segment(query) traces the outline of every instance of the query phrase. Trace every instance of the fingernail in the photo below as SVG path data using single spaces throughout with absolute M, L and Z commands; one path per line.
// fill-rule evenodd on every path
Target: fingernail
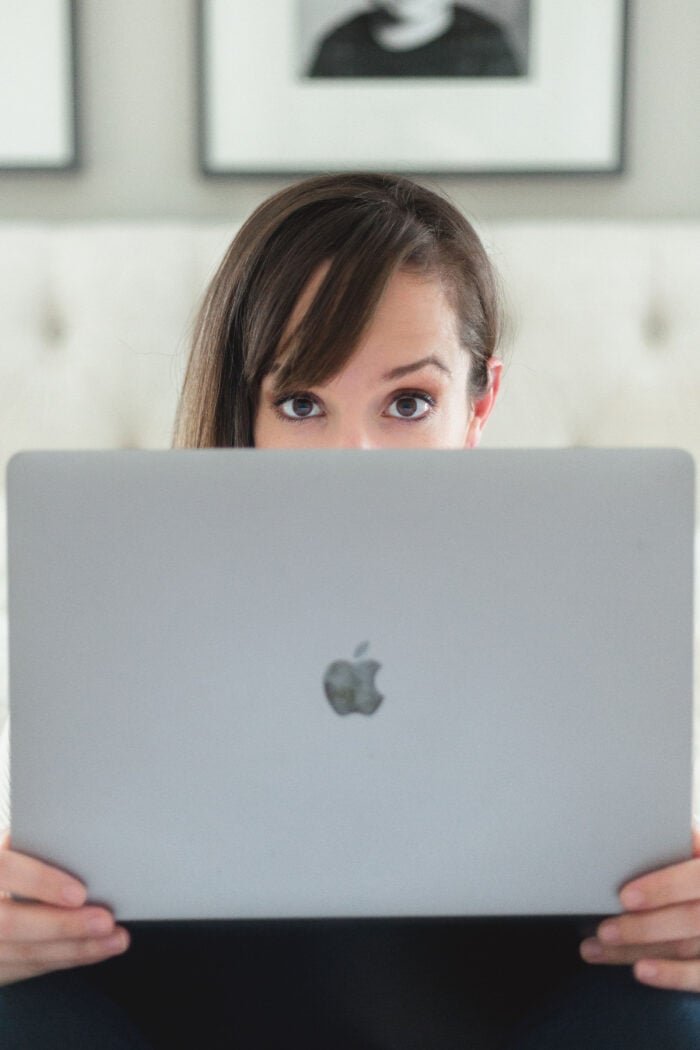
M 599 939 L 606 943 L 617 943 L 621 938 L 619 927 L 617 923 L 613 922 L 605 923 L 598 929 L 597 934 Z
M 582 942 L 580 949 L 585 960 L 590 961 L 595 961 L 603 957 L 603 949 L 599 942 L 594 939 Z
M 61 892 L 62 900 L 67 904 L 74 906 L 80 906 L 85 902 L 86 896 L 85 887 L 74 883 L 70 883 L 63 886 Z
M 107 939 L 105 943 L 106 949 L 111 952 L 119 952 L 123 951 L 128 947 L 129 941 L 128 935 L 126 931 L 120 930 L 119 932 L 114 934 Z

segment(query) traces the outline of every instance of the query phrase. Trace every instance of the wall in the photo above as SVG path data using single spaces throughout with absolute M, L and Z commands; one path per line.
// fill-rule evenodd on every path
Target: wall
M 0 219 L 86 220 L 108 218 L 150 219 L 165 218 L 238 219 L 286 181 L 283 177 L 214 179 L 200 175 L 196 167 L 194 5 L 193 0 L 78 0 L 81 128 L 83 167 L 78 173 L 0 174 Z M 627 171 L 619 176 L 441 177 L 438 181 L 468 213 L 486 219 L 579 217 L 627 219 L 700 218 L 700 137 L 696 113 L 700 112 L 700 69 L 695 58 L 700 33 L 700 4 L 695 0 L 632 0 L 629 37 Z

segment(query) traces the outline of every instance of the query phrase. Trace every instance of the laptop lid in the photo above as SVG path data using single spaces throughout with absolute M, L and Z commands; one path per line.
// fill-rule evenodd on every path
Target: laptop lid
M 690 855 L 691 796 L 693 461 L 676 450 L 291 450 L 216 449 L 168 451 L 32 452 L 15 455 L 8 468 L 12 846 L 64 867 L 88 882 L 90 899 L 107 903 L 120 919 L 466 915 L 601 913 L 619 909 L 615 892 L 630 877 Z

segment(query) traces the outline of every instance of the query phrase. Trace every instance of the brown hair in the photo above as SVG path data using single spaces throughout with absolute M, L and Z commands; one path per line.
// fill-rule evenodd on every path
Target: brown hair
M 243 225 L 230 246 L 206 292 L 194 327 L 194 337 L 174 426 L 173 447 L 252 446 L 254 422 L 262 379 L 283 354 L 276 384 L 280 390 L 324 384 L 344 367 L 369 323 L 388 280 L 398 269 L 440 279 L 458 318 L 460 338 L 470 357 L 468 397 L 478 399 L 490 387 L 486 362 L 495 353 L 500 337 L 500 306 L 495 274 L 475 230 L 450 201 L 404 177 L 389 174 L 353 173 L 312 177 L 286 188 L 261 204 Z M 285 334 L 293 310 L 306 284 L 323 262 L 331 265 L 297 328 Z

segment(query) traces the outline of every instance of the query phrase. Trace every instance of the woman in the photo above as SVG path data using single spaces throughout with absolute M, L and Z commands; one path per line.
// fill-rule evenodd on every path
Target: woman
M 86 904 L 86 887 L 56 869 L 12 851 L 6 839 L 0 861 L 0 1042 L 3 1047 L 328 1047 L 339 1048 L 576 1047 L 655 1049 L 700 1045 L 700 1000 L 693 993 L 700 991 L 700 858 L 638 878 L 621 891 L 622 912 L 581 943 L 577 923 L 546 920 L 219 924 L 202 928 L 140 926 L 127 933 L 106 910 Z M 474 229 L 447 200 L 400 177 L 362 174 L 317 177 L 287 188 L 262 204 L 240 230 L 211 284 L 201 308 L 175 426 L 174 447 L 476 447 L 498 395 L 502 366 L 498 359 L 499 305 L 494 274 Z

